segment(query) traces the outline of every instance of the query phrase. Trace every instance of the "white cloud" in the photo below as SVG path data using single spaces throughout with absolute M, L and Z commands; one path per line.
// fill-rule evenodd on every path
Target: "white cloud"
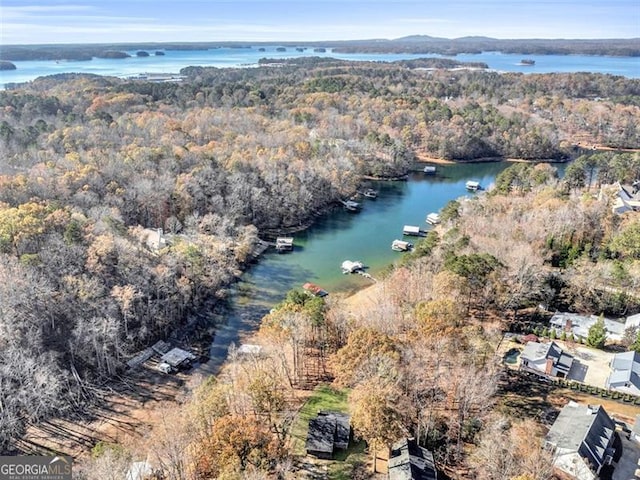
M 94 7 L 86 5 L 54 5 L 50 6 L 40 5 L 26 5 L 24 6 L 0 6 L 0 16 L 3 20 L 3 22 L 8 19 L 20 19 L 46 16 L 41 14 L 58 13 L 85 12 L 95 10 Z

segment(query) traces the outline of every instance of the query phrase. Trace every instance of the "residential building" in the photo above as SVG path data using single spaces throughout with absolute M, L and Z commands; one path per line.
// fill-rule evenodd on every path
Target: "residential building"
M 560 346 L 554 342 L 546 343 L 528 342 L 522 352 L 520 365 L 522 369 L 539 374 L 562 378 L 566 378 L 573 362 L 573 356 L 562 350 Z
M 389 480 L 437 480 L 438 477 L 432 453 L 428 450 L 418 445 L 415 439 L 409 438 L 397 442 L 392 446 L 388 463 L 388 476 Z
M 611 372 L 606 382 L 607 388 L 618 391 L 635 395 L 640 395 L 640 354 L 634 351 L 630 351 L 614 355 L 610 363 Z
M 588 337 L 589 329 L 595 324 L 599 317 L 595 315 L 581 315 L 573 313 L 563 312 L 556 312 L 550 320 L 550 326 L 555 329 L 557 334 L 564 332 L 573 334 L 576 338 L 581 337 L 585 339 Z M 603 318 L 605 326 L 607 330 L 607 339 L 617 341 L 622 340 L 625 328 L 625 322 Z
M 578 480 L 596 480 L 603 466 L 612 463 L 615 451 L 613 447 L 615 425 L 602 406 L 581 405 L 570 401 L 561 411 L 546 437 L 545 447 L 551 450 L 554 454 L 554 466 L 572 478 Z
M 306 443 L 306 451 L 308 455 L 312 455 L 318 458 L 329 459 L 333 457 L 335 450 L 347 450 L 350 438 L 350 419 L 349 415 L 338 412 L 326 412 L 320 411 L 317 416 L 309 421 L 308 433 Z

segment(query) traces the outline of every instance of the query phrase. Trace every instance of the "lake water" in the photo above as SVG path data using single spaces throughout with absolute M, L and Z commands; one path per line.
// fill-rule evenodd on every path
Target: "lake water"
M 8 71 L 0 71 L 0 88 L 4 88 L 5 83 L 30 81 L 40 76 L 72 72 L 89 73 L 121 77 L 126 77 L 148 72 L 171 73 L 178 73 L 180 69 L 189 66 L 235 67 L 240 66 L 256 66 L 260 58 L 293 58 L 307 56 L 330 57 L 348 60 L 389 61 L 429 57 L 442 58 L 452 58 L 462 61 L 485 62 L 492 70 L 528 73 L 575 72 L 583 71 L 614 74 L 634 78 L 640 78 L 640 58 L 625 57 L 573 55 L 535 55 L 505 54 L 497 52 L 484 52 L 480 54 L 461 54 L 454 57 L 448 57 L 432 54 L 345 54 L 335 53 L 328 49 L 323 53 L 315 52 L 310 48 L 300 53 L 289 46 L 285 52 L 279 52 L 273 47 L 266 47 L 264 52 L 259 51 L 257 47 L 247 48 L 224 48 L 194 51 L 166 51 L 164 56 L 137 57 L 134 51 L 127 51 L 132 57 L 123 59 L 94 59 L 90 61 L 15 61 L 18 70 Z M 518 64 L 522 58 L 531 58 L 537 62 L 532 66 L 523 66 Z
M 464 184 L 469 180 L 477 180 L 485 188 L 491 186 L 500 172 L 508 166 L 505 162 L 437 166 L 437 174 L 431 177 L 419 171 L 411 173 L 408 181 L 370 181 L 370 186 L 379 191 L 376 199 L 360 198 L 364 208 L 355 214 L 340 207 L 320 219 L 311 227 L 294 235 L 294 252 L 279 254 L 269 250 L 245 273 L 233 293 L 231 309 L 218 330 L 210 349 L 211 361 L 202 369 L 214 374 L 226 356 L 230 342 L 238 343 L 242 335 L 255 329 L 261 318 L 293 288 L 299 288 L 306 282 L 317 283 L 332 294 L 350 292 L 371 285 L 371 280 L 358 275 L 345 275 L 341 273 L 340 264 L 345 260 L 361 261 L 370 268 L 366 269 L 374 278 L 404 255 L 390 249 L 393 239 L 403 239 L 402 230 L 404 225 L 416 225 L 425 230 L 430 229 L 425 220 L 427 214 L 438 211 L 451 200 L 467 195 L 477 195 L 467 191 Z M 419 241 L 418 237 L 404 237 L 409 242 Z

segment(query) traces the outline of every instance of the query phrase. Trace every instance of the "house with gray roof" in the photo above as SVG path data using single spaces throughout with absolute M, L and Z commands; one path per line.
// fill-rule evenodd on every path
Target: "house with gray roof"
M 607 388 L 625 393 L 636 395 L 640 395 L 640 354 L 634 351 L 630 351 L 614 355 L 610 363 L 611 372 L 606 382 Z
M 398 441 L 392 446 L 388 463 L 388 476 L 389 480 L 437 480 L 438 477 L 432 453 L 428 450 L 418 445 L 415 439 L 410 438 Z
M 619 214 L 625 213 L 629 211 L 636 211 L 640 210 L 640 181 L 636 180 L 632 185 L 623 185 L 616 181 L 615 187 L 617 188 L 616 196 L 614 200 L 613 211 L 614 213 Z
M 595 315 L 582 315 L 574 313 L 564 312 L 556 312 L 549 321 L 550 327 L 554 329 L 559 336 L 562 332 L 571 333 L 576 337 L 587 338 L 589 333 L 589 329 L 598 321 L 600 317 Z M 602 317 L 607 331 L 607 340 L 618 341 L 622 340 L 626 326 L 624 322 L 619 320 Z
M 318 458 L 329 459 L 333 457 L 335 450 L 347 450 L 350 438 L 350 419 L 349 415 L 338 412 L 328 412 L 320 411 L 317 416 L 309 421 L 307 438 L 306 443 L 306 451 L 308 455 L 312 455 Z
M 573 362 L 573 356 L 562 350 L 560 346 L 554 342 L 546 343 L 528 342 L 525 347 L 522 353 L 520 367 L 525 370 L 542 375 L 546 375 L 564 378 L 567 376 Z
M 615 430 L 615 425 L 602 406 L 582 405 L 571 401 L 562 410 L 546 436 L 545 447 L 552 451 L 554 455 L 554 467 L 577 480 L 596 480 L 603 466 L 612 463 L 615 451 L 613 445 Z

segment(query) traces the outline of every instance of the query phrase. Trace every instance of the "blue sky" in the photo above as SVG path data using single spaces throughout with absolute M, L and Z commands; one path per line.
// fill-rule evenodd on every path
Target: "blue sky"
M 473 35 L 481 35 L 499 38 L 621 38 L 640 37 L 640 0 L 340 0 L 233 0 L 0 0 L 0 43 L 6 44 L 201 41 L 287 41 L 391 38 L 419 34 L 451 38 Z

